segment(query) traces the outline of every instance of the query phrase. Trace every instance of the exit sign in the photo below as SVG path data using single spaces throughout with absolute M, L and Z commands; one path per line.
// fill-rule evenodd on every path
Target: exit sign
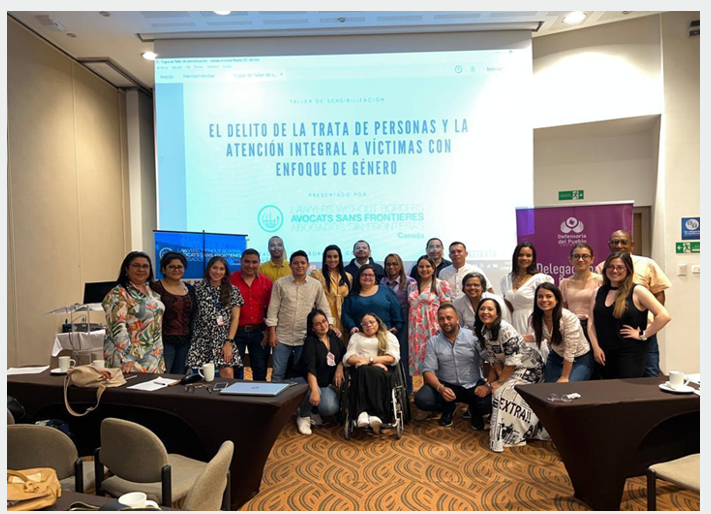
M 676 254 L 685 253 L 700 253 L 700 242 L 676 242 Z
M 584 190 L 571 190 L 569 191 L 559 191 L 559 201 L 572 200 L 584 200 Z

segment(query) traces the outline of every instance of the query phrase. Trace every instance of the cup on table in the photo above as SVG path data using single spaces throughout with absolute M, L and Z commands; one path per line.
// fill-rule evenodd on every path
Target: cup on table
M 147 499 L 147 494 L 140 492 L 133 492 L 122 495 L 118 500 L 118 502 L 128 507 L 134 508 L 138 508 L 150 506 L 155 508 L 159 508 L 156 502 Z
M 96 368 L 103 369 L 105 368 L 105 360 L 101 359 L 97 359 L 92 361 L 92 365 Z
M 674 389 L 678 389 L 683 387 L 687 385 L 689 381 L 686 377 L 685 373 L 681 371 L 669 371 L 669 381 L 670 387 Z
M 212 363 L 205 363 L 202 367 L 198 368 L 198 372 L 203 379 L 207 382 L 212 382 L 215 377 L 215 365 Z
M 59 368 L 61 372 L 65 372 L 71 367 L 72 367 L 76 366 L 76 361 L 70 357 L 68 356 L 61 356 L 58 358 L 58 362 Z

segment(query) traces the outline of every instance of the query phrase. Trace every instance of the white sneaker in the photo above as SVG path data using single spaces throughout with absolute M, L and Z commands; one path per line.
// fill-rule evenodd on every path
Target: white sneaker
M 363 411 L 364 412 L 361 412 L 357 419 L 357 423 L 356 423 L 358 428 L 364 428 L 368 426 L 369 424 L 369 416 L 367 412 Z
M 379 434 L 382 423 L 382 421 L 379 417 L 375 416 L 370 416 L 369 419 L 370 425 L 372 429 L 375 434 Z
M 316 426 L 320 426 L 323 425 L 323 421 L 321 417 L 320 413 L 312 413 L 311 416 L 311 421 L 312 425 Z
M 312 435 L 311 425 L 311 421 L 310 417 L 298 417 L 296 422 L 298 430 L 301 434 L 306 435 Z

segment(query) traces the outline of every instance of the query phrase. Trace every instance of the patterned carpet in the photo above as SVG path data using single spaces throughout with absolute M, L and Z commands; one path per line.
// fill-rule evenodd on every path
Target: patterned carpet
M 459 411 L 452 427 L 440 428 L 437 418 L 407 424 L 402 440 L 397 440 L 392 430 L 378 436 L 358 430 L 350 441 L 345 441 L 342 425 L 331 424 L 314 428 L 311 436 L 299 435 L 293 422 L 287 425 L 278 439 L 267 462 L 260 493 L 241 509 L 253 511 L 372 511 L 415 510 L 436 511 L 589 510 L 586 505 L 574 498 L 571 484 L 554 445 L 549 442 L 534 441 L 523 447 L 508 448 L 501 455 L 488 450 L 488 432 L 473 431 Z M 658 510 L 700 510 L 700 496 L 663 481 L 657 481 Z M 646 510 L 646 479 L 638 477 L 627 480 L 621 510 Z

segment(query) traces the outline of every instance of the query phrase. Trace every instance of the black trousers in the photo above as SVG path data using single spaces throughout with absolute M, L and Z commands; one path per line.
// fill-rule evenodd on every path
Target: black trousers
M 647 357 L 647 345 L 645 342 L 629 341 L 623 347 L 603 349 L 605 356 L 605 366 L 601 366 L 602 379 L 637 378 L 643 377 L 645 372 Z
M 394 367 L 389 367 L 387 372 L 376 366 L 364 365 L 357 368 L 353 367 L 351 371 L 351 387 L 349 392 L 352 412 L 355 419 L 361 412 L 365 411 L 371 416 L 377 416 L 385 423 L 390 423 L 392 419 L 392 399 L 391 394 L 394 378 Z

